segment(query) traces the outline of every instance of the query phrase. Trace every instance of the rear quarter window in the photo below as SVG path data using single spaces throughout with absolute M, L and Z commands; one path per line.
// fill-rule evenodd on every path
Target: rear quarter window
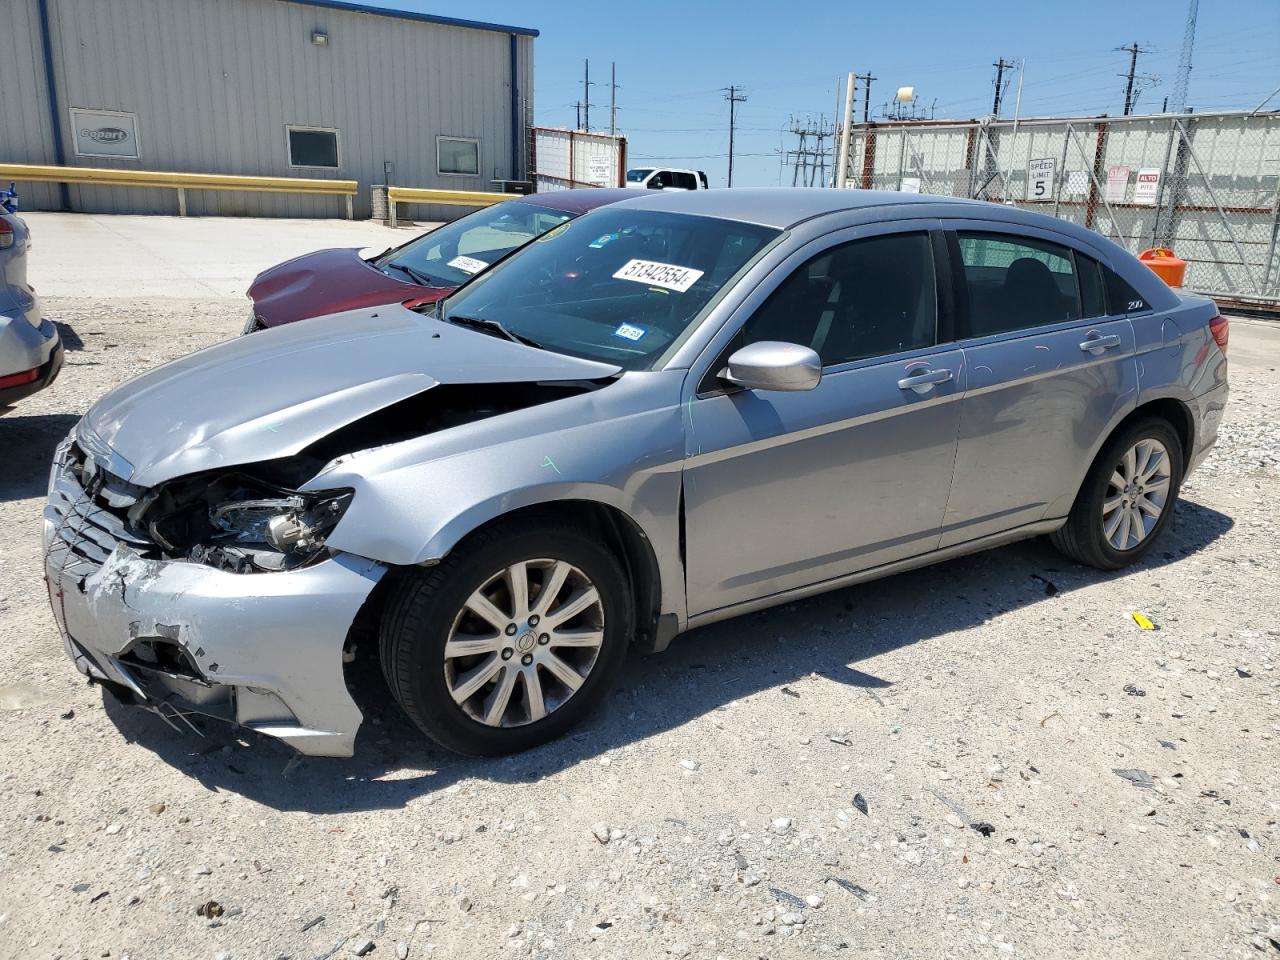
M 1102 270 L 1105 276 L 1110 312 L 1114 314 L 1147 312 L 1153 309 L 1147 300 L 1116 272 L 1104 267 Z

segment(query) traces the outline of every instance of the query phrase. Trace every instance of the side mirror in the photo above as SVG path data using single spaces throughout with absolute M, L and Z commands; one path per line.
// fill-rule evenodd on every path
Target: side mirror
M 822 371 L 820 358 L 813 349 L 795 344 L 775 341 L 760 341 L 746 346 L 736 351 L 729 357 L 727 368 L 718 374 L 719 378 L 745 389 L 773 391 L 806 391 L 815 388 L 820 383 Z

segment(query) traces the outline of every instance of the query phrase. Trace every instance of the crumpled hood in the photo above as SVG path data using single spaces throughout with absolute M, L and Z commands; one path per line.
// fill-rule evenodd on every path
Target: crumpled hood
M 618 374 L 617 367 L 526 346 L 423 316 L 396 305 L 317 318 L 232 339 L 159 367 L 109 392 L 90 409 L 76 430 L 81 448 L 111 462 L 108 469 L 145 488 L 171 478 L 217 467 L 256 462 L 291 455 L 346 424 L 438 384 L 487 383 L 594 379 Z

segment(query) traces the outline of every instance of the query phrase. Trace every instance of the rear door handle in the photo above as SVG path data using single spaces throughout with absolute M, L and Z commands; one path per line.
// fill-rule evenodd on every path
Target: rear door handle
M 1110 335 L 1104 336 L 1094 335 L 1079 344 L 1079 348 L 1083 351 L 1091 353 L 1096 356 L 1101 354 L 1105 350 L 1121 346 L 1121 338 L 1117 335 Z
M 897 380 L 898 388 L 905 390 L 912 390 L 916 393 L 922 395 L 931 391 L 936 385 L 948 382 L 953 379 L 953 371 L 946 369 L 939 369 L 935 370 L 929 370 Z

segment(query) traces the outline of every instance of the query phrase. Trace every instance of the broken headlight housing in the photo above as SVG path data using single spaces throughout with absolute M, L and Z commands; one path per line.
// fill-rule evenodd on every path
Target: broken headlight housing
M 229 473 L 214 477 L 195 477 L 169 483 L 137 505 L 130 518 L 168 555 L 240 573 L 266 572 L 293 569 L 315 561 L 326 553 L 325 541 L 350 505 L 353 492 L 347 489 L 307 492 L 288 489 L 242 473 Z

